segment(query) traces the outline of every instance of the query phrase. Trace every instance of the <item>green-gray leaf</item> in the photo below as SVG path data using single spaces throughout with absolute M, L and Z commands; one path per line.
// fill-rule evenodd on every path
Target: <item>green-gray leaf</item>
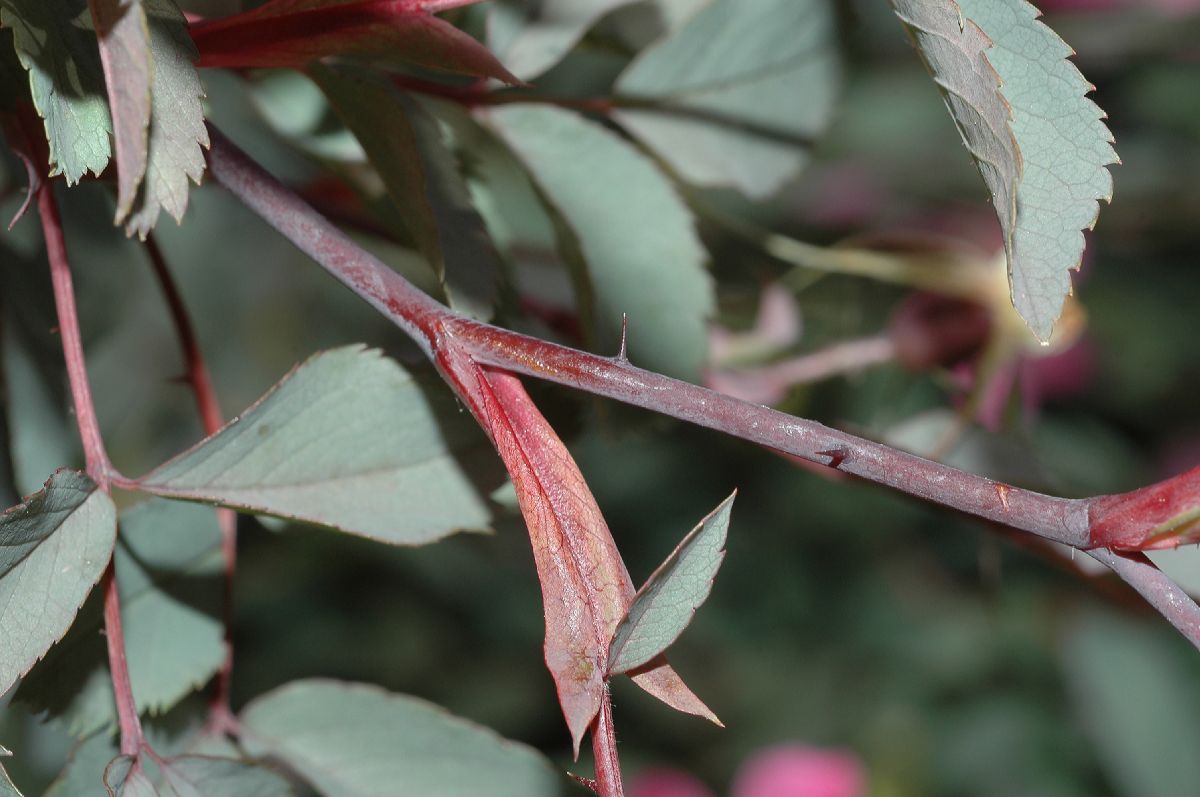
M 490 519 L 486 496 L 499 482 L 495 458 L 478 428 L 468 424 L 443 386 L 428 386 L 376 351 L 352 346 L 317 354 L 301 365 L 252 407 L 213 436 L 142 478 L 138 488 L 167 497 L 216 503 L 258 514 L 266 514 L 321 525 L 393 544 L 425 544 L 460 529 L 486 529 Z M 480 488 L 471 479 L 472 472 L 487 482 Z
M 1022 171 L 1021 155 L 1011 125 L 1011 109 L 1002 92 L 1000 77 L 986 55 L 992 43 L 975 22 L 963 17 L 955 3 L 925 0 L 891 0 L 897 15 L 906 26 L 944 98 L 951 115 L 988 188 L 1009 248 L 1017 216 L 1017 193 Z
M 707 351 L 705 322 L 714 310 L 713 285 L 703 266 L 707 257 L 697 235 L 693 217 L 669 181 L 650 160 L 622 138 L 572 112 L 556 108 L 510 106 L 489 111 L 485 118 L 527 166 L 540 188 L 569 225 L 586 260 L 595 300 L 594 312 L 601 344 L 615 348 L 620 335 L 622 314 L 628 314 L 629 354 L 641 366 L 685 378 L 697 379 Z
M 196 53 L 188 33 L 186 20 L 171 0 L 142 0 L 148 21 L 153 62 L 152 96 L 153 104 L 148 140 L 148 163 L 140 192 L 126 223 L 127 232 L 143 238 L 153 229 L 162 209 L 179 222 L 182 218 L 188 203 L 189 181 L 199 183 L 205 168 L 203 150 L 209 143 L 202 105 L 204 91 L 194 64 Z
M 986 55 L 1002 80 L 1002 91 L 1012 109 L 1012 126 L 1022 161 L 1022 175 L 1016 198 L 1015 226 L 1005 233 L 1012 239 L 1008 254 L 1012 302 L 1039 340 L 1048 340 L 1071 288 L 1069 271 L 1079 267 L 1085 244 L 1082 230 L 1094 227 L 1099 211 L 1098 201 L 1112 199 L 1112 178 L 1106 166 L 1119 162 L 1101 109 L 1086 96 L 1093 88 L 1068 59 L 1073 50 L 1037 18 L 1040 12 L 1024 0 L 959 0 L 960 9 L 995 43 Z
M 253 701 L 241 714 L 243 744 L 250 755 L 278 757 L 327 797 L 464 797 L 471 794 L 492 797 L 548 797 L 560 794 L 559 779 L 550 766 L 535 750 L 505 740 L 491 731 L 451 715 L 430 703 L 370 686 L 325 680 L 296 681 Z
M 487 36 L 489 48 L 512 73 L 523 80 L 531 80 L 559 62 L 583 35 L 605 14 L 636 0 L 506 0 L 490 4 Z
M 1200 783 L 1200 759 L 1194 753 L 1200 746 L 1200 724 L 1197 720 L 1200 698 L 1187 657 L 1195 651 L 1159 626 L 1092 609 L 1076 616 L 1062 643 L 1063 666 L 1082 725 L 1096 745 L 1096 753 L 1115 792 L 1126 797 L 1172 797 L 1180 793 L 1180 784 Z
M 82 603 L 102 574 L 110 558 L 116 534 L 116 514 L 111 499 L 82 473 L 61 470 L 50 478 L 43 489 L 0 517 L 0 629 L 0 694 L 5 693 L 16 679 L 25 674 L 70 627 Z
M 110 138 L 112 127 L 96 38 L 86 0 L 0 0 L 0 26 L 13 28 L 15 48 L 21 63 L 28 72 L 33 102 L 45 124 L 53 175 L 62 174 L 70 186 L 89 172 L 99 176 L 107 166 L 111 153 Z
M 688 181 L 703 185 L 733 186 L 756 200 L 773 194 L 805 165 L 813 141 L 831 120 L 840 72 L 832 7 L 829 0 L 716 0 L 638 56 L 617 82 L 617 120 Z
M 222 564 L 219 531 L 211 508 L 153 499 L 120 514 L 120 538 L 114 557 L 121 600 L 126 653 L 135 700 L 139 712 L 162 713 L 213 677 L 224 658 L 220 613 Z M 89 604 L 70 633 L 22 683 L 16 694 L 16 699 L 62 720 L 70 733 L 81 738 L 99 730 L 115 727 L 116 716 L 103 639 L 100 606 Z
M 682 541 L 639 590 L 626 614 L 615 630 L 609 652 L 609 674 L 626 673 L 640 667 L 664 652 L 680 636 L 711 591 L 714 577 L 724 558 L 724 549 L 735 492 L 699 523 Z

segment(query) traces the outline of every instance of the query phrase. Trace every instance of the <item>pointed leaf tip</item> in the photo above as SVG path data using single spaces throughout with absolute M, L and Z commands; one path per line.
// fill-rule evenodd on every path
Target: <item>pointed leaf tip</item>
M 723 560 L 732 504 L 736 496 L 736 490 L 707 516 L 687 535 L 640 589 L 625 616 L 616 628 L 610 645 L 608 670 L 610 674 L 624 673 L 642 666 L 664 652 L 682 633 L 711 592 L 714 577 Z

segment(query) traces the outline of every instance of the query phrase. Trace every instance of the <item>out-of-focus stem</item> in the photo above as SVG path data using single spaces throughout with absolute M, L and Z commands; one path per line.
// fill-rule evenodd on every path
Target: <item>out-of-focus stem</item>
M 74 291 L 61 220 L 51 184 L 44 181 L 37 192 L 38 207 L 49 261 L 59 328 L 77 423 L 83 445 L 87 473 L 102 491 L 110 492 L 110 465 L 101 434 L 92 399 L 82 344 Z M 142 749 L 143 737 L 126 661 L 119 592 L 116 580 L 114 564 L 110 561 L 101 581 L 104 598 L 103 612 L 110 669 L 120 729 L 120 748 L 123 755 L 135 755 Z
M 150 234 L 144 243 L 151 265 L 164 296 L 180 346 L 186 370 L 186 378 L 194 397 L 205 434 L 210 436 L 220 430 L 224 420 L 209 372 L 183 299 L 155 237 Z M 222 603 L 225 657 L 217 676 L 215 690 L 210 705 L 211 721 L 217 731 L 224 730 L 232 719 L 231 700 L 231 683 L 233 659 L 232 635 L 233 583 L 237 556 L 236 511 L 218 507 L 215 511 L 220 530 L 224 572 Z

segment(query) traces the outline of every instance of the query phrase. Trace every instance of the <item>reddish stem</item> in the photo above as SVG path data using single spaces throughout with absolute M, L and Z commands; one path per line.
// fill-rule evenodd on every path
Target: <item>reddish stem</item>
M 110 464 L 103 443 L 91 395 L 79 325 L 73 285 L 61 220 L 50 182 L 42 183 L 37 193 L 38 205 L 49 261 L 59 327 L 78 428 L 82 440 L 88 476 L 106 493 L 110 492 Z M 119 592 L 111 559 L 102 578 L 106 637 L 110 668 L 121 736 L 120 748 L 123 755 L 137 755 L 144 743 L 126 659 Z
M 1083 550 L 1093 546 L 1089 511 L 1098 499 L 1066 499 L 1045 495 L 978 476 L 837 430 L 635 367 L 624 357 L 601 357 L 461 317 L 423 293 L 354 242 L 229 142 L 219 131 L 210 127 L 209 167 L 213 177 L 327 271 L 410 335 L 440 368 L 448 356 L 467 357 L 480 364 L 527 375 L 597 394 L 704 426 L 863 478 L 938 504 Z M 1144 595 L 1160 594 L 1169 580 L 1149 565 L 1130 567 L 1125 559 L 1097 556 Z M 1200 627 L 1200 607 L 1185 595 L 1180 600 L 1163 600 L 1154 604 L 1177 628 Z M 461 387 L 443 370 L 452 386 Z
M 606 683 L 600 711 L 594 724 L 592 738 L 596 775 L 596 793 L 601 797 L 624 797 L 623 787 L 620 769 L 609 688 Z
M 180 292 L 154 236 L 150 234 L 145 241 L 147 254 L 167 304 L 185 364 L 186 378 L 194 396 L 205 434 L 210 436 L 222 429 L 224 418 L 196 334 Z M 216 687 L 210 705 L 210 726 L 218 734 L 227 730 L 233 717 L 231 707 L 231 684 L 233 661 L 232 631 L 233 581 L 237 558 L 237 516 L 235 510 L 218 507 L 215 511 L 220 530 L 224 572 L 222 599 L 225 657 L 216 679 Z

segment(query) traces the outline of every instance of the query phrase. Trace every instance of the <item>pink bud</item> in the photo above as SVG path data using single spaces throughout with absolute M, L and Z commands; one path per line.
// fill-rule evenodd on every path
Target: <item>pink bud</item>
M 730 797 L 863 797 L 866 793 L 866 776 L 859 760 L 851 753 L 834 750 L 824 750 L 797 744 L 788 744 L 766 750 L 755 755 L 744 763 L 734 781 Z
M 690 774 L 676 770 L 666 769 L 658 769 L 645 772 L 633 781 L 626 791 L 627 797 L 713 797 L 712 793 L 700 781 Z

